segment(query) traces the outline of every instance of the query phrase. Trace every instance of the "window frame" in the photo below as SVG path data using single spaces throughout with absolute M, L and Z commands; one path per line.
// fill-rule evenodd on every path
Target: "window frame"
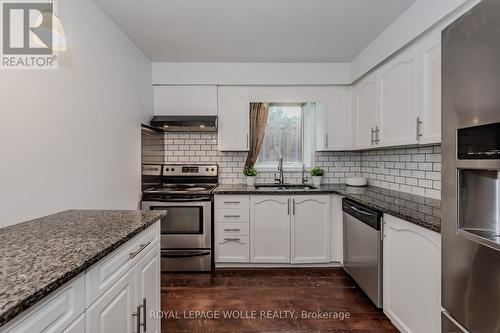
M 315 149 L 314 144 L 310 147 L 306 147 L 305 142 L 305 116 L 304 107 L 308 102 L 293 103 L 281 102 L 271 102 L 268 107 L 277 106 L 301 106 L 301 117 L 300 121 L 301 131 L 301 136 L 300 140 L 302 148 L 302 152 L 301 156 L 302 160 L 298 162 L 289 162 L 283 161 L 283 167 L 284 171 L 293 172 L 302 171 L 304 164 L 307 169 L 311 168 L 314 160 L 315 153 Z M 257 159 L 257 163 L 255 164 L 255 168 L 260 172 L 268 172 L 277 171 L 278 161 L 259 163 L 259 159 Z M 315 111 L 313 117 L 313 123 L 315 123 Z M 306 155 L 311 155 L 310 157 L 306 158 Z M 311 136 L 313 133 L 310 133 Z

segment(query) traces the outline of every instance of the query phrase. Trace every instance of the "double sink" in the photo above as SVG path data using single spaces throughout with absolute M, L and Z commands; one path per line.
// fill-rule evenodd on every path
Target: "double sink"
M 256 184 L 255 187 L 257 190 L 278 191 L 302 190 L 314 190 L 318 188 L 310 185 L 292 184 L 285 184 L 281 185 L 273 184 Z

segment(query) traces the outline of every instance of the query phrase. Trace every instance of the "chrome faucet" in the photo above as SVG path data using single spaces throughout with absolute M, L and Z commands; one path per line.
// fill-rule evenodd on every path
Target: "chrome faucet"
M 283 163 L 283 159 L 281 155 L 278 162 L 278 172 L 280 173 L 279 178 L 276 178 L 276 173 L 275 176 L 275 183 L 276 181 L 279 185 L 283 185 L 284 183 Z
M 306 175 L 305 177 L 306 172 L 306 168 L 305 164 L 303 164 L 302 169 L 302 185 L 305 185 L 308 181 Z

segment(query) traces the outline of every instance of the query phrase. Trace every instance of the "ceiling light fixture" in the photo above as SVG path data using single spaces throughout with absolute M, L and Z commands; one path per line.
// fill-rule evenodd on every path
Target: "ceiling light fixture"
M 41 39 L 49 40 L 52 35 L 52 50 L 59 52 L 65 51 L 67 47 L 66 42 L 65 30 L 59 17 L 54 14 L 54 9 L 52 0 L 50 0 L 49 5 L 49 10 L 41 12 L 41 15 L 37 19 L 35 24 L 36 28 L 36 33 L 32 33 L 32 41 L 38 45 L 45 47 L 49 47 Z

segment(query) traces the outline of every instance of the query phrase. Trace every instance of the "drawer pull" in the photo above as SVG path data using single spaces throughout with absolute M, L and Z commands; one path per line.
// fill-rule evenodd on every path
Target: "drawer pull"
M 240 202 L 238 201 L 224 201 L 225 204 L 240 204 Z
M 239 238 L 224 238 L 224 241 L 218 244 L 222 245 L 225 244 L 229 242 L 234 242 L 244 245 L 246 244 L 240 241 L 242 240 Z
M 141 252 L 148 246 L 151 244 L 151 241 L 147 241 L 149 242 L 140 245 L 138 250 L 134 252 L 130 252 L 129 254 L 129 258 L 131 259 L 135 257 Z
M 231 232 L 237 232 L 242 230 L 238 228 L 227 228 L 225 229 L 224 230 L 224 231 Z
M 238 215 L 224 215 L 225 218 L 239 218 L 242 216 Z

